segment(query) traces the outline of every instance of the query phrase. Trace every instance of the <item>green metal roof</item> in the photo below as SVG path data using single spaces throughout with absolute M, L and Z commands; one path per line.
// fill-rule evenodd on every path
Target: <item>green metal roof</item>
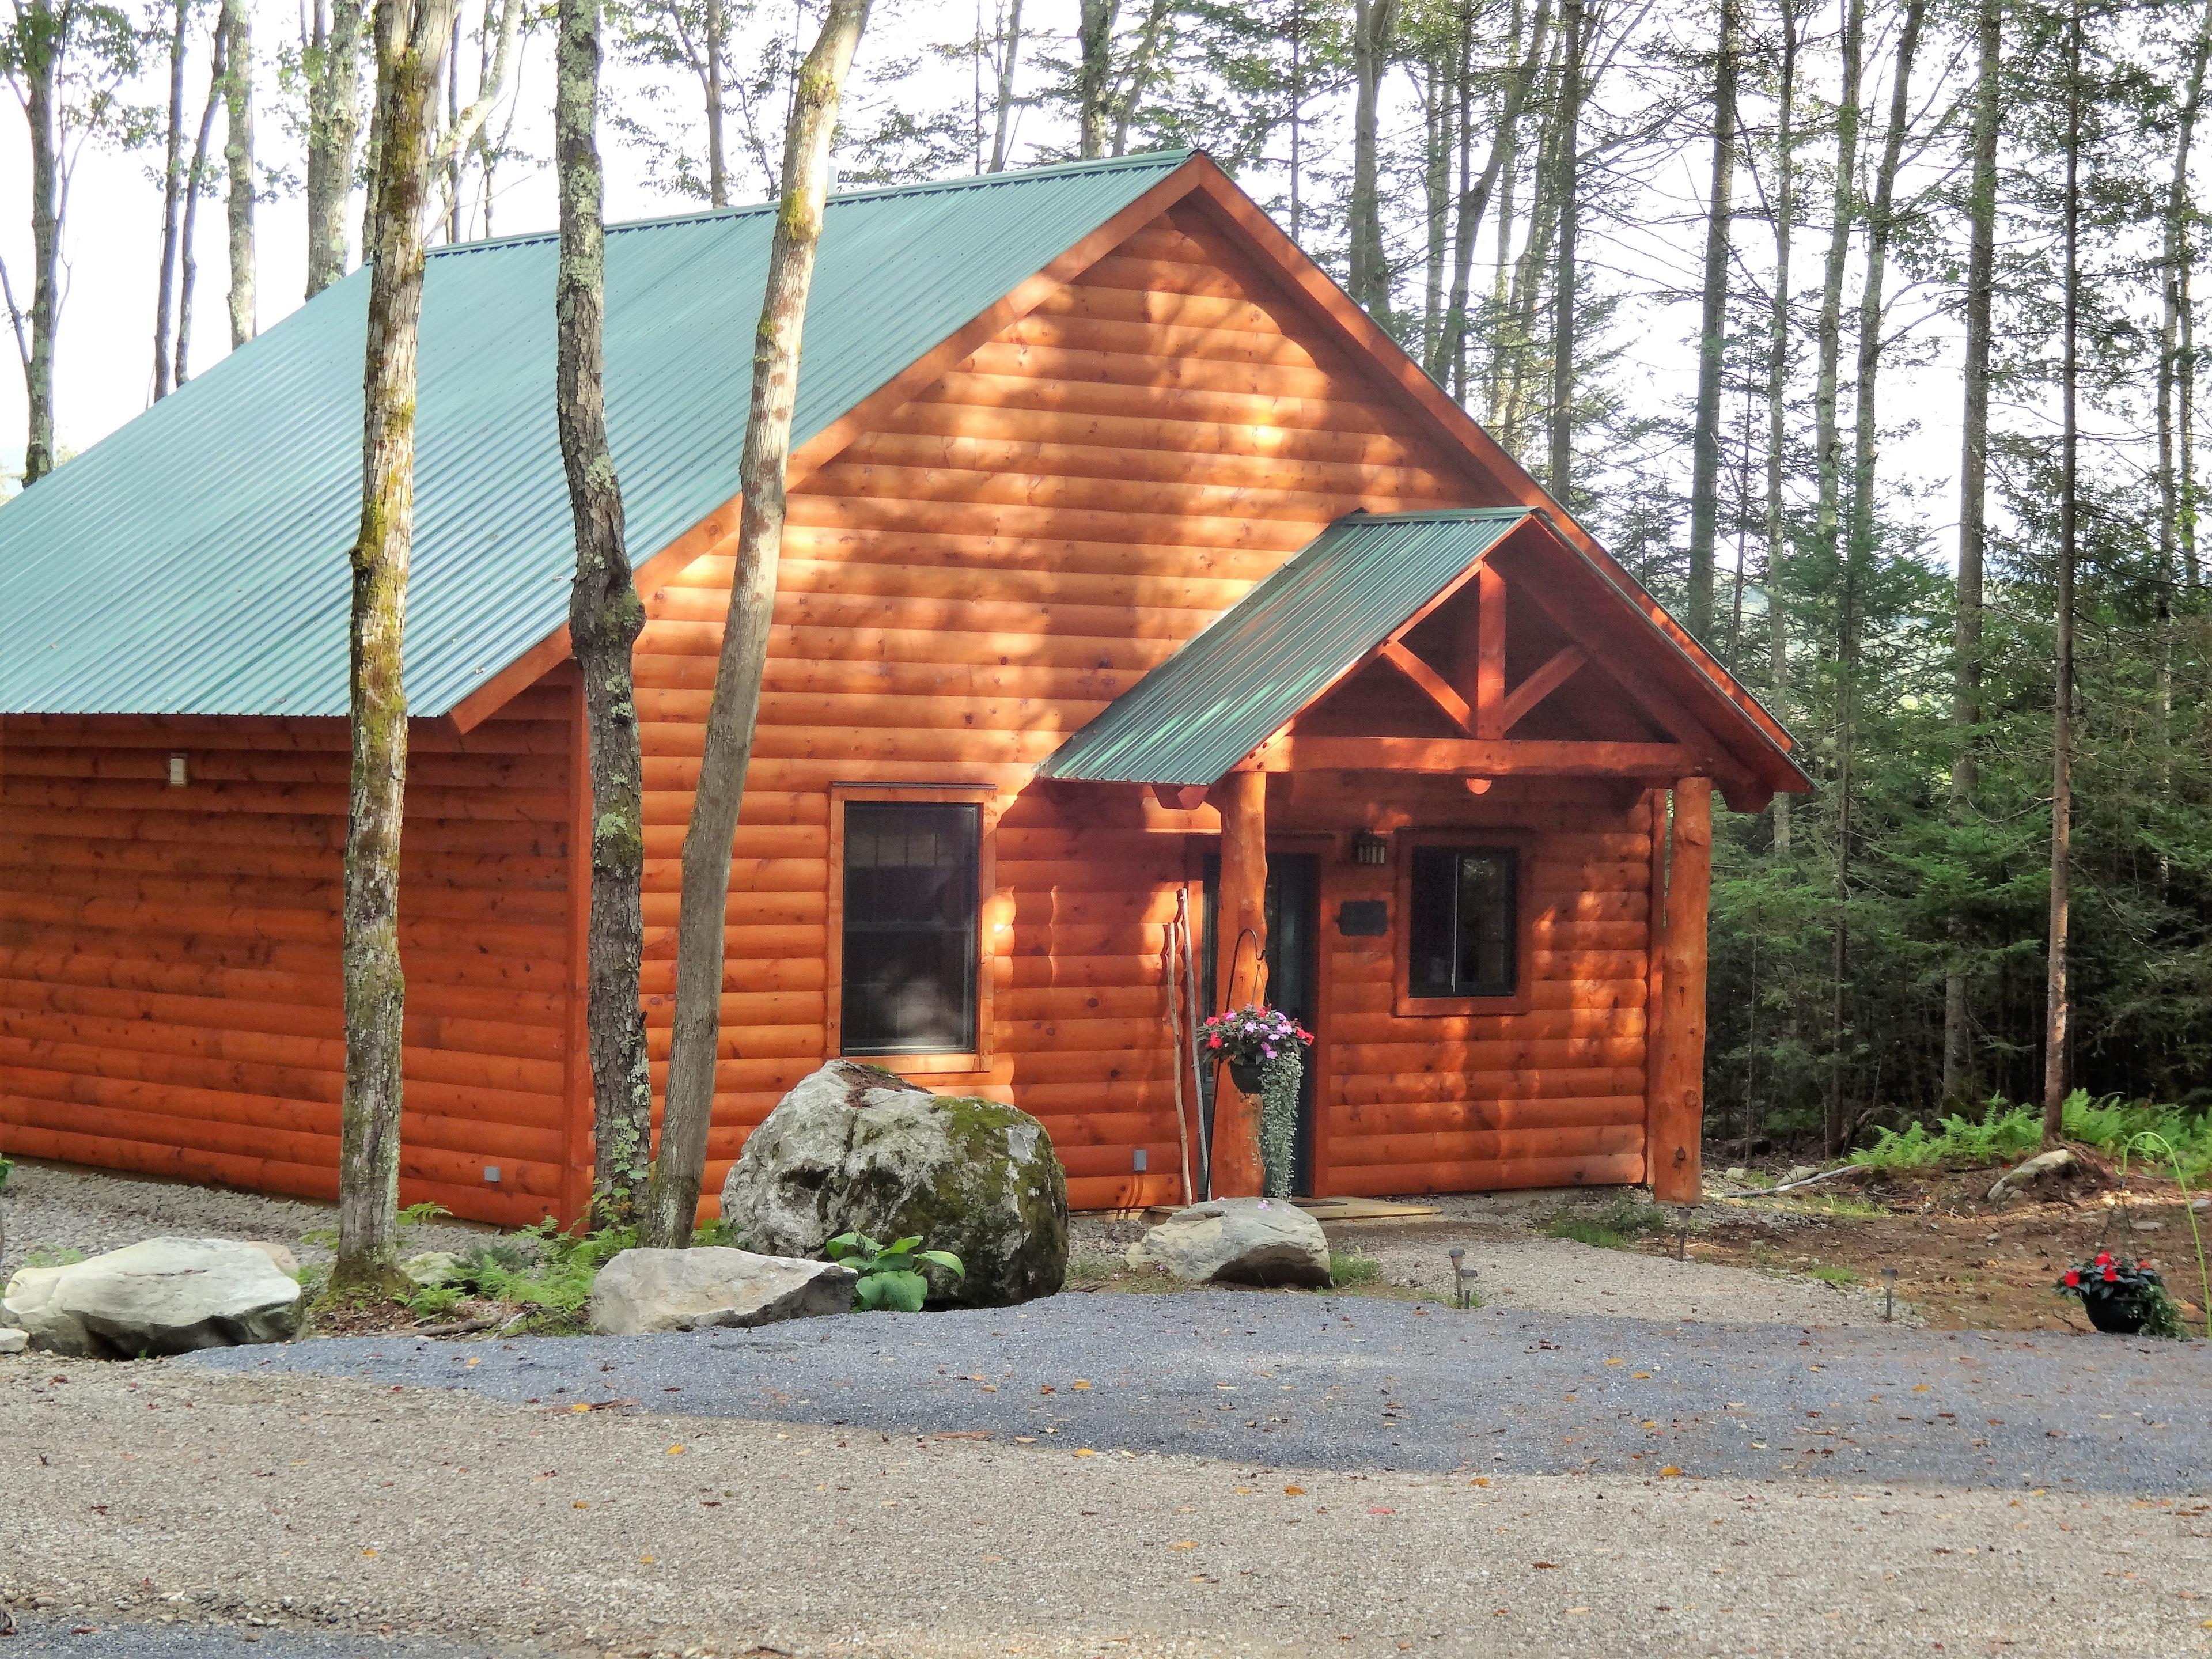
M 1515 507 L 1351 516 L 1340 520 L 1063 744 L 1040 768 L 1040 775 L 1071 780 L 1209 786 L 1306 706 L 1531 514 Z
M 349 551 L 358 526 L 367 270 L 359 270 L 0 509 L 0 712 L 342 715 L 348 703 Z M 565 621 L 574 548 L 554 409 L 556 234 L 550 233 L 435 250 L 428 263 L 421 343 L 416 501 L 407 635 L 407 690 L 416 714 L 439 715 Z M 803 444 L 1188 159 L 1179 151 L 840 196 L 830 202 L 811 296 L 793 441 Z M 633 557 L 642 560 L 734 496 L 774 208 L 767 205 L 611 227 L 607 241 L 606 403 Z

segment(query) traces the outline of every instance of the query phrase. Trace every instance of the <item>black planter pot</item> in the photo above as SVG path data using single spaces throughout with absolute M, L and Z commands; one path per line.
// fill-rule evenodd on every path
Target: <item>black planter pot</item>
M 1240 1092 L 1247 1097 L 1258 1097 L 1261 1085 L 1261 1066 L 1256 1063 L 1230 1060 L 1227 1064 L 1227 1069 L 1232 1080 Z
M 2128 1335 L 2139 1334 L 2147 1322 L 2148 1310 L 2142 1297 L 2091 1294 L 2082 1297 L 2083 1306 L 2093 1326 L 2102 1333 Z

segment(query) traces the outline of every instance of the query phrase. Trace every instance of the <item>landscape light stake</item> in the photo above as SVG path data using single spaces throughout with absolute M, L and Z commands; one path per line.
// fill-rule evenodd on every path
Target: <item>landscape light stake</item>
M 1893 1297 L 1895 1282 L 1899 1270 L 1892 1267 L 1881 1268 L 1881 1272 L 1885 1285 L 1885 1322 L 1892 1322 L 1893 1319 Z
M 1460 1310 L 1469 1310 L 1473 1307 L 1472 1294 L 1468 1282 L 1474 1275 L 1475 1270 L 1465 1267 L 1462 1262 L 1466 1253 L 1463 1247 L 1455 1246 L 1449 1249 L 1448 1255 L 1452 1263 L 1455 1283 L 1454 1305 Z
M 1686 1261 L 1687 1239 L 1692 1228 L 1694 1214 L 1694 1206 L 1685 1206 L 1678 1212 L 1679 1228 L 1677 1261 Z

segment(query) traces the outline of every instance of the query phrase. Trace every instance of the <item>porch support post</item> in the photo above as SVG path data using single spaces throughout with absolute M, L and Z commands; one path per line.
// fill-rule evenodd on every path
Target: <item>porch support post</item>
M 1655 1199 L 1663 1202 L 1693 1204 L 1700 1200 L 1703 1080 L 1706 1027 L 1707 934 L 1711 877 L 1712 780 L 1693 775 L 1675 784 L 1663 925 L 1659 933 L 1658 1006 L 1650 1012 L 1656 1035 L 1648 1051 L 1651 1087 L 1648 1097 L 1647 1173 Z
M 1230 773 L 1213 787 L 1209 798 L 1219 812 L 1222 825 L 1216 954 L 1216 980 L 1222 1012 L 1253 1003 L 1261 995 L 1267 937 L 1264 904 L 1267 878 L 1265 807 L 1267 777 L 1261 771 Z M 1239 1091 L 1224 1066 L 1217 1076 L 1212 1140 L 1212 1193 L 1217 1197 L 1261 1195 L 1265 1188 L 1259 1131 L 1259 1101 Z

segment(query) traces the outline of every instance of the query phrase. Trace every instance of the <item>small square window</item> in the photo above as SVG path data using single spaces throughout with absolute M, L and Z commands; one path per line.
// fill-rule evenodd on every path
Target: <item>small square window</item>
M 1416 998 L 1510 997 L 1517 993 L 1517 855 L 1512 849 L 1416 847 L 1411 851 L 1407 893 L 1408 933 L 1407 994 Z
M 964 804 L 852 802 L 844 808 L 841 1048 L 848 1054 L 890 1054 L 968 1051 L 975 1048 L 980 807 Z

